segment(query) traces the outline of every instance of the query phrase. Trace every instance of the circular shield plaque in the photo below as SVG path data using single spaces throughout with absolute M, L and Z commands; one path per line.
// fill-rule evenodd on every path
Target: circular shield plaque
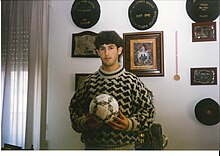
M 195 22 L 210 22 L 215 20 L 219 15 L 220 10 L 219 9 L 220 1 L 218 0 L 187 0 L 186 3 L 186 10 L 189 17 Z
M 218 103 L 212 99 L 210 98 L 206 98 L 198 102 L 196 106 L 195 107 L 195 115 L 198 121 L 202 123 L 202 124 L 209 125 L 214 125 L 218 123 L 220 119 L 220 107 Z
M 154 0 L 134 0 L 130 6 L 129 5 L 128 13 L 130 22 L 132 26 L 136 29 L 141 30 L 145 30 L 151 28 L 155 23 L 157 19 L 158 15 L 158 9 L 156 5 L 153 1 Z
M 97 0 L 75 0 L 72 6 L 71 12 L 71 16 L 73 21 L 78 27 L 83 28 L 89 28 L 95 25 L 98 21 L 100 17 L 100 6 Z

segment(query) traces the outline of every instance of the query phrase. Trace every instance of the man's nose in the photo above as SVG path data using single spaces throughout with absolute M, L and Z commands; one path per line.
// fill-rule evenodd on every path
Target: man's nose
M 106 47 L 105 51 L 105 55 L 109 55 L 110 52 Z

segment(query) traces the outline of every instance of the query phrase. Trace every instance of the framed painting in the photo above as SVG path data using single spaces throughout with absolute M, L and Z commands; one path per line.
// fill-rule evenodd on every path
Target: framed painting
M 90 31 L 85 31 L 83 32 L 72 34 L 72 57 L 98 57 L 98 56 L 95 49 L 96 49 L 94 43 L 95 39 L 97 35 L 97 33 Z
M 197 42 L 212 41 L 216 41 L 216 22 L 199 22 L 197 23 L 192 23 L 192 42 Z
M 191 85 L 217 85 L 217 67 L 208 67 L 206 68 L 192 68 L 190 69 L 191 79 Z
M 159 31 L 155 32 L 149 32 L 129 33 L 125 33 L 123 34 L 124 42 L 124 49 L 125 47 L 124 54 L 124 65 L 126 69 L 127 70 L 133 73 L 138 76 L 143 77 L 160 76 L 164 76 L 164 58 L 163 37 L 163 31 Z
M 75 90 L 77 90 L 81 84 L 91 73 L 76 73 L 75 76 Z

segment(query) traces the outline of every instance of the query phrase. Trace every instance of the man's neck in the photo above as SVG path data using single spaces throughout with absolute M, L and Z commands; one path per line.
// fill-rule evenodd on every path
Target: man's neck
M 120 65 L 118 64 L 113 66 L 107 67 L 109 66 L 103 66 L 102 64 L 101 68 L 105 71 L 108 72 L 112 72 L 118 69 L 119 67 L 120 69 Z

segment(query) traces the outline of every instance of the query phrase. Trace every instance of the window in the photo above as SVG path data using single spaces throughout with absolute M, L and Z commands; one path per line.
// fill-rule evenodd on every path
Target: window
M 29 32 L 23 27 L 14 27 L 9 31 L 8 27 L 3 27 L 4 31 L 3 36 L 6 36 L 6 40 L 2 39 L 2 55 L 1 59 L 2 63 L 2 104 L 3 108 L 2 125 L 2 144 L 6 143 L 19 146 L 24 148 L 25 142 L 26 119 L 27 109 L 27 104 L 28 82 L 28 63 L 29 41 Z M 9 33 L 7 37 L 7 32 Z

